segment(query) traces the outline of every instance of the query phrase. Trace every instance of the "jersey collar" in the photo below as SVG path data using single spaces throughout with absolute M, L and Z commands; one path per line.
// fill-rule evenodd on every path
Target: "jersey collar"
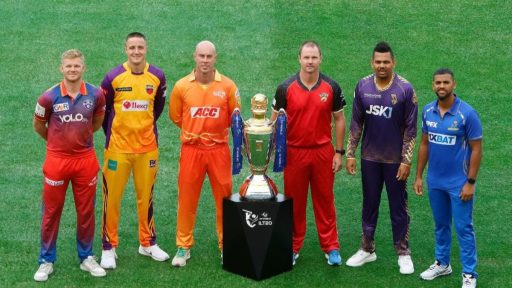
M 454 94 L 455 98 L 455 100 L 453 104 L 447 112 L 448 113 L 452 115 L 456 115 L 457 113 L 458 107 L 460 103 L 461 100 L 458 98 L 456 94 Z M 439 113 L 439 107 L 438 109 L 439 100 L 437 100 L 434 107 L 434 111 L 437 113 Z
M 62 96 L 69 96 L 68 92 L 64 84 L 64 81 L 61 81 L 60 86 L 60 91 Z M 82 81 L 80 85 L 80 89 L 79 93 L 84 96 L 87 95 L 87 91 L 84 80 Z
M 187 78 L 189 82 L 192 82 L 196 80 L 195 73 L 195 68 L 188 76 Z M 214 81 L 219 82 L 221 82 L 222 81 L 221 74 L 215 69 Z

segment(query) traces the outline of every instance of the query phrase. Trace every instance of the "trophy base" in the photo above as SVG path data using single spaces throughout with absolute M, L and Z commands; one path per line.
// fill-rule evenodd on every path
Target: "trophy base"
M 273 181 L 269 177 L 264 174 L 260 175 L 252 175 L 246 178 L 244 182 L 240 188 L 239 195 L 242 200 L 257 201 L 262 201 L 275 199 L 278 193 L 277 187 Z

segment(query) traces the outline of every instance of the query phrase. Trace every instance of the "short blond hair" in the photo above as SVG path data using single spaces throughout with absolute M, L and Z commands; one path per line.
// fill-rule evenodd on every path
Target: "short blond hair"
M 83 53 L 80 50 L 76 49 L 69 49 L 71 50 L 64 51 L 61 56 L 61 62 L 65 59 L 71 59 L 80 58 L 82 62 L 86 63 L 85 62 Z

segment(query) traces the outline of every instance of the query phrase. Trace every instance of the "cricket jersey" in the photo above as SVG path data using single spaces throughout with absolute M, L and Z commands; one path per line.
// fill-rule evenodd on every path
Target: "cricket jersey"
M 94 117 L 101 116 L 105 113 L 105 100 L 101 91 L 94 86 L 88 83 L 82 82 L 80 88 L 79 94 L 74 98 L 69 95 L 65 87 L 63 82 L 52 87 L 40 96 L 37 102 L 34 116 L 36 120 L 48 123 L 47 146 L 46 144 L 47 152 L 67 157 L 80 157 L 93 151 L 93 127 L 92 122 Z
M 199 84 L 195 78 L 194 71 L 178 81 L 174 86 L 169 103 L 169 117 L 177 126 L 181 128 L 180 139 L 184 144 L 197 144 L 205 146 L 210 146 L 222 143 L 228 143 L 229 129 L 230 125 L 231 115 L 235 108 L 240 108 L 240 97 L 238 89 L 232 80 L 216 71 L 215 72 L 214 81 L 206 85 Z
M 332 113 L 342 111 L 346 104 L 342 90 L 338 84 L 332 79 L 321 73 L 317 83 L 309 90 L 301 81 L 298 73 L 281 83 L 277 89 L 272 106 L 272 109 L 277 112 L 282 108 L 286 111 L 288 120 L 287 141 L 287 145 L 293 147 L 316 147 L 332 142 Z
M 418 108 L 416 95 L 413 86 L 405 79 L 395 73 L 389 85 L 380 90 L 376 84 L 375 73 L 360 80 L 355 88 L 351 122 L 347 150 L 347 158 L 355 158 L 355 150 L 362 134 L 361 159 L 382 163 L 393 164 L 403 163 L 410 164 L 412 159 L 417 129 L 416 125 Z
M 438 100 L 431 102 L 424 107 L 422 114 L 422 132 L 428 136 L 428 147 L 429 153 L 427 175 L 428 185 L 430 189 L 452 189 L 458 187 L 462 187 L 467 180 L 467 174 L 469 167 L 471 152 L 469 141 L 482 139 L 482 127 L 478 114 L 470 105 L 456 97 L 452 107 L 441 117 L 438 107 Z
M 136 73 L 132 71 L 126 62 L 114 68 L 107 74 L 102 82 L 101 87 L 104 92 L 106 101 L 106 114 L 103 126 L 106 136 L 106 141 L 105 148 L 113 152 L 122 153 L 144 153 L 158 149 L 158 134 L 156 122 L 163 110 L 165 102 L 166 79 L 163 71 L 156 67 L 147 63 L 142 73 Z

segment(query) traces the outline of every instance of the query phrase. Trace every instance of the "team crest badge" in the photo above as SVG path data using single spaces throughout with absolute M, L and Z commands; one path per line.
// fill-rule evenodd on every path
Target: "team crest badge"
M 326 102 L 328 98 L 328 93 L 320 93 L 319 95 L 321 103 L 322 102 Z
M 454 120 L 451 126 L 451 127 L 448 128 L 448 130 L 456 131 L 459 130 L 458 125 L 458 121 L 456 120 Z
M 87 99 L 83 101 L 83 105 L 85 108 L 90 110 L 91 109 L 93 105 L 93 101 L 91 99 Z
M 150 84 L 147 84 L 146 87 L 146 92 L 151 95 L 152 93 L 153 95 L 154 90 L 154 86 Z
M 391 101 L 392 105 L 394 105 L 398 102 L 397 97 L 397 95 L 395 94 L 391 94 Z

